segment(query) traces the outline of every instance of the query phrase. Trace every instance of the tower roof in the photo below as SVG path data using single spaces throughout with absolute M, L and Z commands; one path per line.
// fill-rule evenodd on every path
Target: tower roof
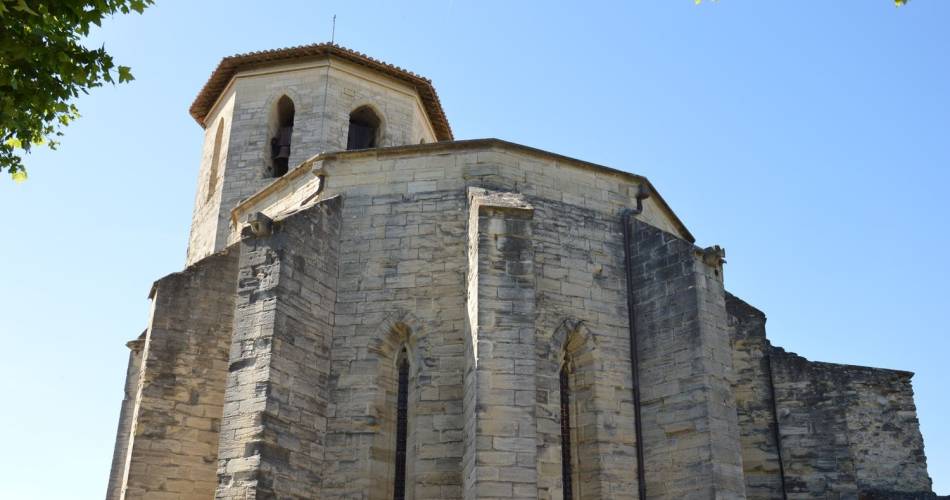
M 356 51 L 330 43 L 322 43 L 239 54 L 223 58 L 199 93 L 190 107 L 189 112 L 196 121 L 203 126 L 205 118 L 234 75 L 241 70 L 306 59 L 333 56 L 383 73 L 413 86 L 418 92 L 439 141 L 453 140 L 453 134 L 440 102 L 438 95 L 430 80 L 402 68 L 378 60 Z

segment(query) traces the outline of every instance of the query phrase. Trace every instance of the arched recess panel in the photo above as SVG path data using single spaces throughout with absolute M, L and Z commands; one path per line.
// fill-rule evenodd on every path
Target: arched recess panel
M 220 118 L 218 123 L 214 141 L 211 162 L 209 170 L 207 190 L 206 197 L 206 201 L 212 198 L 216 190 L 219 171 L 220 156 L 223 138 L 224 123 L 224 119 Z
M 537 374 L 538 405 L 537 410 L 539 440 L 538 471 L 538 488 L 547 492 L 548 496 L 570 499 L 600 498 L 603 492 L 603 465 L 598 458 L 603 438 L 598 427 L 598 377 L 601 360 L 592 334 L 580 320 L 567 319 L 562 321 L 539 350 Z

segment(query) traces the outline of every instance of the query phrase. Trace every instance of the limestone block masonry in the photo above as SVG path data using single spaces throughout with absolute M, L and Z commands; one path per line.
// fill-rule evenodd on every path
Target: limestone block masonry
M 671 499 L 933 499 L 909 372 L 813 362 L 772 345 L 765 336 L 765 314 L 725 291 L 723 249 L 697 247 L 688 229 L 645 177 L 496 139 L 454 140 L 431 81 L 337 45 L 323 44 L 225 57 L 191 108 L 206 131 L 186 268 L 157 281 L 151 290 L 152 310 L 146 332 L 131 343 L 107 499 Z M 295 105 L 289 172 L 275 178 L 267 173 L 276 102 L 284 95 Z M 346 150 L 350 128 L 367 126 L 348 117 L 365 106 L 378 118 L 372 148 Z

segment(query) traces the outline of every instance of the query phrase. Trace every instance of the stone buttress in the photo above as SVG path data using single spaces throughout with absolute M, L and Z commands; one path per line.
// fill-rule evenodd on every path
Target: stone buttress
M 172 274 L 156 282 L 151 292 L 152 308 L 150 322 L 142 343 L 133 343 L 129 374 L 136 387 L 130 417 L 123 420 L 117 441 L 127 443 L 121 461 L 114 461 L 113 477 L 121 477 L 121 488 L 110 488 L 108 498 L 154 498 L 158 497 L 171 498 L 208 498 L 215 489 L 220 424 L 228 367 L 235 299 L 235 281 L 238 253 L 230 249 L 208 257 L 180 273 Z M 116 457 L 121 453 L 117 445 Z
M 234 334 L 231 339 L 229 373 L 225 392 L 218 463 L 218 486 L 215 497 L 223 499 L 276 498 L 318 498 L 322 479 L 328 404 L 329 351 L 332 334 L 340 234 L 341 199 L 337 197 L 277 222 L 266 221 L 241 242 Z
M 765 314 L 725 291 L 721 247 L 697 248 L 689 231 L 645 177 L 497 139 L 454 140 L 431 81 L 331 43 L 234 56 L 224 59 L 191 108 L 206 133 L 186 268 L 153 285 L 151 314 L 145 334 L 132 342 L 107 496 L 108 500 L 309 499 L 743 499 L 933 499 L 909 372 L 813 362 L 771 345 L 765 335 Z M 290 141 L 289 164 L 275 164 L 277 141 Z

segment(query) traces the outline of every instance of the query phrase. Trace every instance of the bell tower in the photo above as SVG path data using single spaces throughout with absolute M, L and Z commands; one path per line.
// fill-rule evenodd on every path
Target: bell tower
M 206 130 L 186 262 L 191 264 L 233 243 L 230 211 L 242 200 L 276 181 L 303 161 L 317 154 L 350 149 L 364 149 L 453 140 L 452 132 L 431 81 L 408 71 L 334 44 L 327 43 L 229 56 L 222 60 L 191 106 L 190 114 Z

